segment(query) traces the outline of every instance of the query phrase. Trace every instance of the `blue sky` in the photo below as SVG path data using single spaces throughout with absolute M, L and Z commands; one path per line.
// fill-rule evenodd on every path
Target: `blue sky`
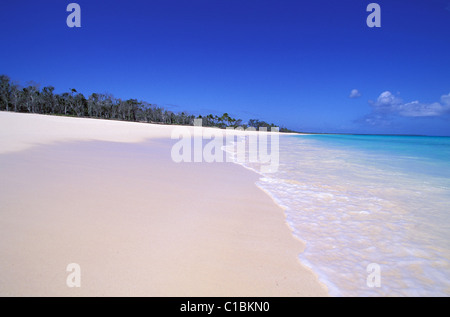
M 72 1 L 54 0 L 2 2 L 0 13 L 0 72 L 23 84 L 30 80 L 46 85 L 53 85 L 58 93 L 74 88 L 86 96 L 94 92 L 108 92 L 119 98 L 135 98 L 157 104 L 173 110 L 201 114 L 228 112 L 232 116 L 244 119 L 257 118 L 301 131 L 315 132 L 384 133 L 450 135 L 450 0 L 405 0 L 375 1 L 381 6 L 381 28 L 368 28 L 366 6 L 373 1 L 351 0 L 304 1 L 296 0 L 180 0 L 107 1 L 85 0 Z M 71 1 L 81 5 L 81 28 L 68 28 L 66 7 Z

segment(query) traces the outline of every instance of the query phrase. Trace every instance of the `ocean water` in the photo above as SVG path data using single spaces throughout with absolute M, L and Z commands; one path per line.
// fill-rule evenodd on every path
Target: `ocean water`
M 286 135 L 279 138 L 279 167 L 276 173 L 261 173 L 258 163 L 245 162 L 241 164 L 262 174 L 257 184 L 285 209 L 286 219 L 294 235 L 306 244 L 306 249 L 299 256 L 300 261 L 311 268 L 326 286 L 331 296 L 450 296 L 450 137 L 332 135 Z M 374 285 L 374 274 L 378 274 L 380 284 Z M 376 272 L 371 270 L 373 262 L 380 269 Z

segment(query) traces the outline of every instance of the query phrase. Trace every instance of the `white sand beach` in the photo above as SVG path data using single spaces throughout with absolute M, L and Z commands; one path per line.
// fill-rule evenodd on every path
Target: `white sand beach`
M 175 141 L 170 138 L 174 126 L 40 115 L 0 112 L 0 296 L 327 296 L 327 290 L 314 273 L 299 262 L 298 257 L 306 245 L 293 237 L 286 222 L 283 210 L 265 193 L 254 184 L 259 175 L 233 163 L 174 163 L 169 154 Z M 76 262 L 81 268 L 81 287 L 68 287 L 66 266 Z

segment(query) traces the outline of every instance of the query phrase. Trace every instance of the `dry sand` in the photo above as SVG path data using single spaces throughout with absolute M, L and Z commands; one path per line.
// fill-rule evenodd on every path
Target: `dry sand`
M 293 237 L 285 221 L 283 210 L 255 185 L 258 175 L 234 163 L 174 163 L 169 154 L 174 141 L 170 139 L 171 126 L 156 125 L 0 112 L 0 248 L 0 296 L 327 296 L 326 289 L 312 272 L 296 259 L 305 246 Z M 66 267 L 71 262 L 81 266 L 81 288 L 68 288 Z

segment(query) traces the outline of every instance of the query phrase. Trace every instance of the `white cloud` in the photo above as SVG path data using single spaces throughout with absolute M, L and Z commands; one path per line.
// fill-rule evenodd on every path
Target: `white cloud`
M 371 102 L 372 105 L 377 111 L 384 110 L 391 112 L 392 111 L 397 107 L 403 103 L 403 101 L 398 97 L 397 97 L 390 92 L 388 91 L 384 91 L 386 92 L 381 93 L 376 102 Z
M 450 93 L 447 95 L 445 95 L 441 96 L 441 103 L 444 105 L 450 106 Z
M 390 91 L 385 91 L 378 97 L 376 102 L 370 102 L 374 113 L 389 115 L 398 115 L 406 117 L 433 117 L 440 116 L 450 111 L 450 94 L 441 96 L 441 102 L 436 102 L 429 104 L 423 103 L 416 101 L 404 103 L 402 99 L 394 95 Z
M 399 109 L 399 114 L 403 116 L 410 117 L 427 117 L 440 116 L 448 110 L 448 107 L 437 102 L 430 104 L 423 104 L 418 101 L 414 101 L 409 103 L 401 105 Z
M 356 89 L 353 89 L 350 94 L 349 97 L 350 98 L 357 98 L 361 96 L 360 92 Z

